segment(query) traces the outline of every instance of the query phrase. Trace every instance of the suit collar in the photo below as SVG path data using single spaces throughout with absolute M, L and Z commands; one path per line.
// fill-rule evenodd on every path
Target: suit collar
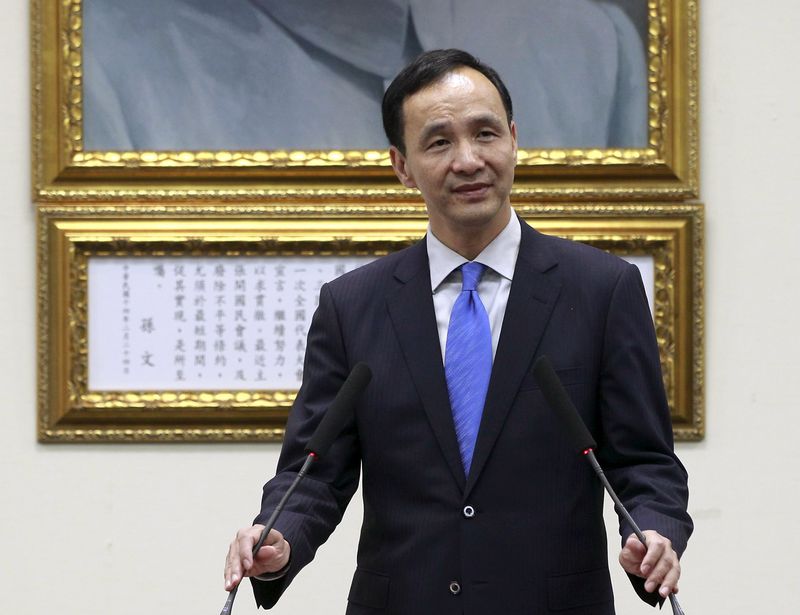
M 446 384 L 433 303 L 426 245 L 424 239 L 407 250 L 396 267 L 394 274 L 399 284 L 398 288 L 387 296 L 387 305 L 392 323 L 409 370 L 426 415 L 443 455 L 459 488 L 463 490 L 466 482 L 455 432 Z
M 469 477 L 465 489 L 465 498 L 477 482 L 501 431 L 523 379 L 530 367 L 535 353 L 548 322 L 561 288 L 561 283 L 556 259 L 546 238 L 522 221 L 522 234 L 520 248 L 495 359 Z
M 426 244 L 424 240 L 411 247 L 399 261 L 394 273 L 399 285 L 387 298 L 388 309 L 400 345 L 426 415 L 454 479 L 467 496 L 476 483 L 498 438 L 525 374 L 529 370 L 537 347 L 546 328 L 561 287 L 556 258 L 546 238 L 521 220 L 520 248 L 508 301 L 469 477 L 465 477 L 452 419 L 433 305 Z

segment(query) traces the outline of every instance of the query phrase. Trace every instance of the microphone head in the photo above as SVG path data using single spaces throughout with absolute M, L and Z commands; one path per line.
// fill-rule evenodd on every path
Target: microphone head
M 328 408 L 306 447 L 306 452 L 312 452 L 319 458 L 324 457 L 332 444 L 353 414 L 355 405 L 364 389 L 371 380 L 372 374 L 368 366 L 363 363 L 358 363 L 353 368 L 332 403 Z
M 540 356 L 536 361 L 533 368 L 533 374 L 540 386 L 545 399 L 555 412 L 571 440 L 574 447 L 581 453 L 587 450 L 596 448 L 596 444 L 554 370 L 550 361 L 546 356 Z

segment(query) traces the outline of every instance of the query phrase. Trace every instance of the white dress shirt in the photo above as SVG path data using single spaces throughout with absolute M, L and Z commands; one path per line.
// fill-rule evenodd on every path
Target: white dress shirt
M 494 359 L 497 348 L 520 245 L 521 227 L 518 218 L 512 210 L 508 224 L 484 249 L 474 260 L 487 267 L 478 286 L 478 293 L 488 315 L 492 336 L 492 350 Z M 450 316 L 454 304 L 461 291 L 462 277 L 459 267 L 468 260 L 442 243 L 433 233 L 429 226 L 426 238 L 428 256 L 429 260 L 432 292 L 442 357 L 444 361 Z

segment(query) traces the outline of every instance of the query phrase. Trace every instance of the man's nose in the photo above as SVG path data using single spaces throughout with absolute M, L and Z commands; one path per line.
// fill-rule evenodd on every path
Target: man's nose
M 454 150 L 454 157 L 452 163 L 453 172 L 467 175 L 471 175 L 483 168 L 484 162 L 479 150 L 474 143 L 467 142 L 460 142 Z

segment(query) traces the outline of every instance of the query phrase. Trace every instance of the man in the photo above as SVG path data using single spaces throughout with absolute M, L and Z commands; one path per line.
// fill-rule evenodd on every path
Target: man
M 652 603 L 678 589 L 679 561 L 692 527 L 686 511 L 686 473 L 674 453 L 652 322 L 637 269 L 615 257 L 583 245 L 541 235 L 513 215 L 510 200 L 517 146 L 510 96 L 497 74 L 465 52 L 448 50 L 425 53 L 399 74 L 384 96 L 383 115 L 394 169 L 402 184 L 421 190 L 431 220 L 425 240 L 324 285 L 309 334 L 303 384 L 289 420 L 277 476 L 265 486 L 262 511 L 253 527 L 240 530 L 229 551 L 225 573 L 226 589 L 251 575 L 258 604 L 269 608 L 338 523 L 363 471 L 364 520 L 347 614 L 379 613 L 430 615 L 542 614 L 568 611 L 572 615 L 614 614 L 602 513 L 603 492 L 591 469 L 572 450 L 529 369 L 540 354 L 549 356 L 598 445 L 598 455 L 607 475 L 649 539 L 646 550 L 623 524 L 626 541 L 619 560 L 642 597 Z M 363 360 L 374 375 L 355 411 L 355 417 L 295 495 L 254 560 L 250 553 L 267 517 L 302 464 L 304 446 L 350 369 Z M 464 345 L 476 353 L 463 365 Z M 464 336 L 463 322 L 477 327 Z

